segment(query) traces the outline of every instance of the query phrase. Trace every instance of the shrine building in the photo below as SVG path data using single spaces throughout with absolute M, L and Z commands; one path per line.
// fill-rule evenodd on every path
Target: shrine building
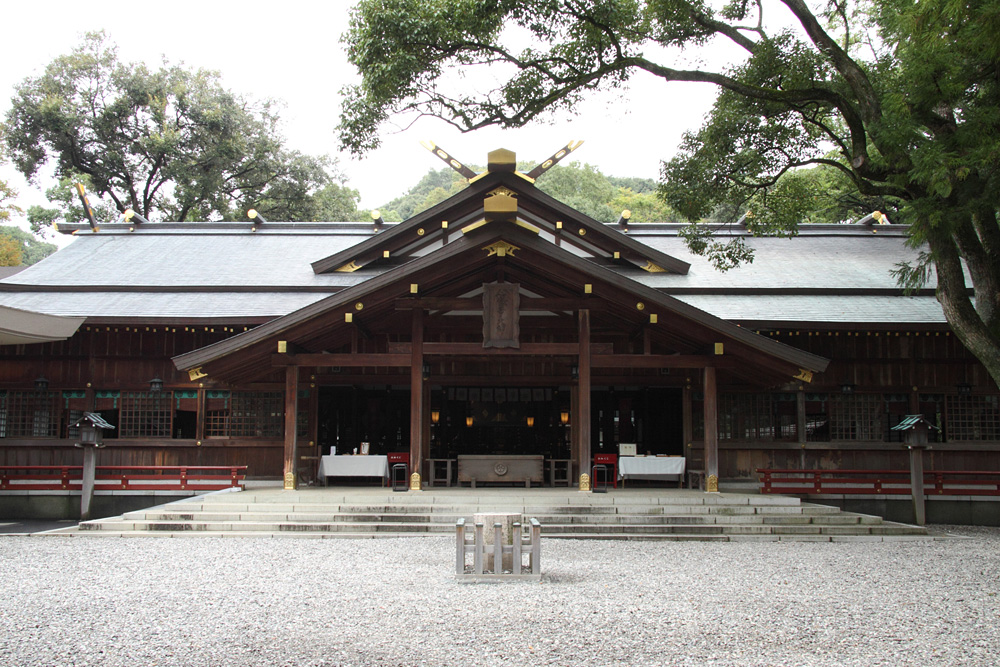
M 77 237 L 69 246 L 0 283 L 0 465 L 80 465 L 73 424 L 87 411 L 110 423 L 100 465 L 246 465 L 249 478 L 283 479 L 287 488 L 339 477 L 336 468 L 320 468 L 328 455 L 363 453 L 404 461 L 417 486 L 480 482 L 578 486 L 598 462 L 615 466 L 620 451 L 644 456 L 706 488 L 756 488 L 759 468 L 907 468 L 907 454 L 895 425 L 918 413 L 938 428 L 926 466 L 946 470 L 1000 470 L 1000 395 L 986 371 L 949 330 L 931 286 L 904 296 L 890 272 L 898 262 L 915 260 L 905 226 L 887 224 L 803 225 L 795 238 L 759 238 L 727 226 L 719 235 L 744 235 L 755 261 L 723 273 L 687 250 L 678 225 L 594 220 L 545 194 L 534 184 L 572 145 L 527 174 L 517 172 L 513 152 L 493 151 L 486 171 L 477 175 L 436 149 L 469 179 L 468 188 L 404 222 L 248 222 L 73 224 L 60 229 Z

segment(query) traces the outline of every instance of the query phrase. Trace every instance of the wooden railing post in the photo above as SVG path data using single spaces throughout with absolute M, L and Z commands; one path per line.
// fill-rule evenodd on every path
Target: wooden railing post
M 540 575 L 540 524 L 537 519 L 531 518 L 531 573 L 534 575 Z
M 456 575 L 463 575 L 465 568 L 465 518 L 459 518 L 456 524 Z
M 475 523 L 474 552 L 474 573 L 477 575 L 483 575 L 483 550 L 484 540 L 482 523 Z
M 522 564 L 522 552 L 523 530 L 523 525 L 519 522 L 513 523 L 513 527 L 512 562 L 512 574 L 517 575 L 521 574 Z

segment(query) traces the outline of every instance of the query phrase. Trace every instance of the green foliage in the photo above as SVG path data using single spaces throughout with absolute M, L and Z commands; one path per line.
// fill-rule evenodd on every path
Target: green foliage
M 354 221 L 364 219 L 358 209 L 358 205 L 360 198 L 358 191 L 347 187 L 342 184 L 330 183 L 316 193 L 312 198 L 316 206 L 316 211 L 311 220 L 327 222 L 334 221 Z
M 22 249 L 15 239 L 6 235 L 0 234 L 0 266 L 6 267 L 17 266 L 21 266 L 22 254 Z
M 676 219 L 676 214 L 655 196 L 656 184 L 652 179 L 608 177 L 602 174 L 595 166 L 573 162 L 567 165 L 556 165 L 540 177 L 536 186 L 545 193 L 599 221 L 614 222 L 625 208 L 632 211 L 632 222 L 662 222 Z M 459 192 L 467 186 L 465 179 L 452 169 L 447 167 L 437 170 L 431 170 L 408 192 L 379 208 L 383 219 L 390 222 L 404 220 L 441 202 Z M 523 172 L 530 171 L 534 163 L 519 163 L 517 168 Z M 483 168 L 470 165 L 471 169 L 478 172 Z
M 115 209 L 113 204 L 94 196 L 92 183 L 89 176 L 82 174 L 61 178 L 57 184 L 45 191 L 47 200 L 56 205 L 54 209 L 36 205 L 30 206 L 27 212 L 27 217 L 32 233 L 42 238 L 56 224 L 65 222 L 70 223 L 88 222 L 87 217 L 74 185 L 77 181 L 84 185 L 92 212 L 96 221 L 115 221 L 121 218 L 121 214 Z
M 41 241 L 22 229 L 10 226 L 0 226 L 0 237 L 6 247 L 18 249 L 20 255 L 18 263 L 6 264 L 2 262 L 11 260 L 11 255 L 4 255 L 7 259 L 0 259 L 0 266 L 14 266 L 21 265 L 26 266 L 34 264 L 53 253 L 58 249 L 56 245 Z
M 0 179 L 0 221 L 9 221 L 12 214 L 20 213 L 21 209 L 14 204 L 13 201 L 18 193 L 5 182 Z M 4 149 L 4 131 L 2 125 L 0 125 L 0 164 L 6 163 L 6 155 Z
M 467 185 L 465 179 L 451 168 L 446 167 L 436 170 L 429 170 L 409 191 L 380 207 L 380 211 L 384 220 L 392 222 L 405 220 L 458 192 Z M 471 166 L 472 170 L 479 171 L 477 167 Z
M 6 119 L 6 141 L 14 165 L 28 178 L 33 180 L 42 165 L 52 160 L 61 183 L 52 202 L 59 204 L 62 219 L 77 219 L 79 213 L 66 205 L 62 182 L 88 176 L 95 200 L 106 196 L 116 212 L 131 208 L 145 217 L 173 220 L 245 219 L 245 210 L 254 206 L 269 220 L 312 220 L 319 208 L 312 198 L 317 192 L 332 183 L 330 161 L 286 149 L 278 132 L 278 117 L 271 102 L 253 102 L 224 89 L 215 73 L 168 65 L 152 71 L 142 64 L 120 62 L 115 45 L 102 33 L 91 33 L 70 54 L 58 57 L 37 77 L 29 78 L 19 85 Z M 51 213 L 36 211 L 37 220 L 52 217 Z

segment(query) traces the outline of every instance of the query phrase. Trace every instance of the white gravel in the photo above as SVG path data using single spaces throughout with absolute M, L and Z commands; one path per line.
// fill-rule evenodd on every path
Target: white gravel
M 457 583 L 452 577 L 453 541 L 447 537 L 353 541 L 293 539 L 164 539 L 0 537 L 0 666 L 128 665 L 231 666 L 563 665 L 778 666 L 997 666 L 1000 655 L 1000 529 L 953 529 L 970 537 L 962 540 L 874 543 L 704 543 L 543 541 L 543 581 L 490 584 Z

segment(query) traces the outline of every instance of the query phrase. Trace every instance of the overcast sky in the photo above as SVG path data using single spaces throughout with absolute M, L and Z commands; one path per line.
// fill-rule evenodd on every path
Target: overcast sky
M 159 64 L 163 55 L 173 63 L 220 71 L 223 85 L 237 93 L 280 100 L 286 105 L 281 113 L 289 146 L 307 153 L 337 156 L 350 186 L 360 191 L 364 208 L 379 206 L 410 188 L 429 169 L 444 166 L 419 144 L 430 139 L 466 163 L 484 164 L 488 151 L 502 147 L 515 151 L 519 159 L 542 160 L 573 139 L 586 142 L 570 159 L 595 165 L 609 175 L 658 178 L 659 162 L 673 153 L 684 131 L 698 128 L 715 95 L 710 85 L 665 84 L 650 77 L 635 78 L 630 90 L 593 99 L 581 108 L 579 116 L 555 118 L 551 123 L 513 131 L 485 130 L 463 135 L 438 120 L 424 119 L 404 131 L 386 132 L 383 147 L 359 160 L 340 154 L 334 131 L 340 112 L 339 89 L 358 77 L 347 61 L 339 38 L 347 26 L 351 1 L 304 2 L 299 0 L 230 2 L 175 0 L 165 3 L 122 2 L 114 0 L 75 1 L 37 0 L 5 5 L 2 13 L 5 27 L 0 47 L 0 109 L 6 114 L 15 85 L 26 77 L 38 75 L 54 57 L 70 52 L 86 31 L 104 29 L 119 46 L 121 59 Z M 20 191 L 19 204 L 44 203 L 45 181 L 32 188 L 7 166 L 1 175 Z

